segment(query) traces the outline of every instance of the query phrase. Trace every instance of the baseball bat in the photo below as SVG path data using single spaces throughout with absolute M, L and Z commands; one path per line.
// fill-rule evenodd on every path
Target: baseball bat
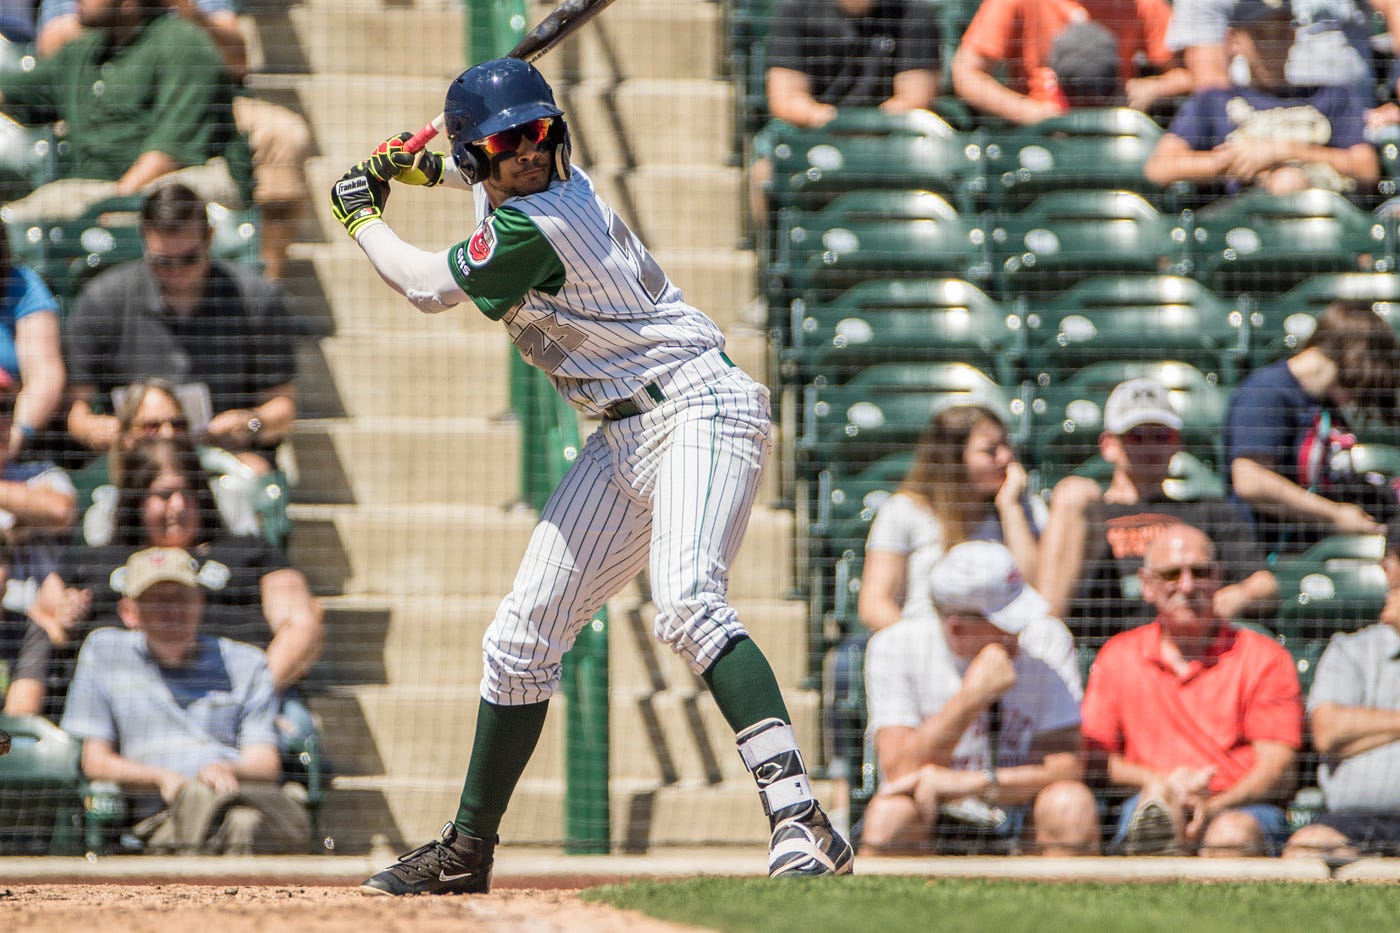
M 537 25 L 505 56 L 531 62 L 545 54 L 614 2 L 614 0 L 564 0 Z M 445 115 L 441 113 L 404 143 L 403 150 L 412 153 L 419 152 L 445 128 Z

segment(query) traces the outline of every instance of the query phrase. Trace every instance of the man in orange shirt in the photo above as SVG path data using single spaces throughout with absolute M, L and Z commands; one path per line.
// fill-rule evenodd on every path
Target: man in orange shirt
M 1174 55 L 1164 42 L 1172 8 L 1163 0 L 984 0 L 963 36 L 951 65 L 954 93 L 974 108 L 1018 124 L 1032 124 L 1061 113 L 1067 108 L 1050 66 L 1052 43 L 1070 23 L 1092 21 L 1103 25 L 1118 38 L 1119 77 L 1124 83 L 1129 107 L 1144 109 L 1157 99 L 1189 93 L 1193 83 L 1189 72 L 1174 64 Z M 1141 78 L 1134 76 L 1134 58 L 1141 52 L 1162 74 Z M 1009 68 L 1010 84 L 1003 84 L 991 73 L 1002 62 Z
M 1221 582 L 1213 544 L 1201 530 L 1182 524 L 1163 531 L 1148 547 L 1139 573 L 1144 599 L 1157 609 L 1155 621 L 1109 638 L 1095 659 L 1082 708 L 1082 733 L 1091 762 L 1106 757 L 1108 783 L 1138 791 L 1124 806 L 1118 832 L 1108 849 L 1126 854 L 1170 854 L 1182 849 L 1215 856 L 1277 854 L 1288 834 L 1287 820 L 1279 804 L 1292 789 L 1295 753 L 1301 747 L 1302 701 L 1296 671 L 1288 651 L 1261 633 L 1234 629 L 1214 612 L 1212 599 Z

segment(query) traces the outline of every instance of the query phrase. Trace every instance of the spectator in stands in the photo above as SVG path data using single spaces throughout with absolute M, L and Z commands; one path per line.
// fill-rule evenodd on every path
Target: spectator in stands
M 265 650 L 274 685 L 283 698 L 282 712 L 298 737 L 310 731 L 309 718 L 297 687 L 320 652 L 324 636 L 322 607 L 311 593 L 303 573 L 291 566 L 281 550 L 257 535 L 231 535 L 221 523 L 195 449 L 186 437 L 159 437 L 142 440 L 123 456 L 116 533 L 111 545 L 70 548 L 60 569 L 46 577 L 31 615 L 36 624 L 28 630 L 5 709 L 10 714 L 49 712 L 62 708 L 62 691 L 67 688 L 77 647 L 93 628 L 119 624 L 120 569 L 135 551 L 148 547 L 181 547 L 198 560 L 200 578 L 208 592 L 203 627 L 210 634 L 247 642 Z
M 773 19 L 768 44 L 766 91 L 769 113 L 773 119 L 800 128 L 820 128 L 835 118 L 839 108 L 878 108 L 891 114 L 930 108 L 937 94 L 939 62 L 939 36 L 936 7 L 918 0 L 784 0 Z M 753 141 L 754 162 L 750 169 L 751 207 L 756 228 L 767 215 L 766 189 L 772 177 L 771 154 L 773 129 L 760 130 Z
M 0 37 L 9 43 L 25 44 L 33 41 L 35 36 L 35 13 L 33 0 L 0 0 Z
M 1322 757 L 1318 775 L 1325 797 L 1327 811 L 1293 834 L 1284 855 L 1353 858 L 1363 855 L 1400 856 L 1400 733 L 1400 527 L 1392 526 L 1382 564 L 1390 590 L 1376 624 L 1356 632 L 1333 635 L 1317 666 L 1308 701 L 1308 721 L 1313 744 Z
M 200 632 L 204 600 L 199 562 L 180 548 L 162 547 L 137 551 L 123 566 L 119 614 L 128 631 L 110 627 L 94 632 L 83 645 L 61 728 L 82 740 L 81 765 L 88 780 L 114 781 L 137 796 L 135 834 L 152 854 L 244 854 L 299 851 L 306 845 L 310 826 L 303 795 L 280 786 L 282 775 L 277 745 L 276 690 L 264 656 L 257 648 Z
M 1067 108 L 1051 66 L 1052 47 L 1057 36 L 1070 24 L 1093 20 L 1117 36 L 1117 69 L 1130 106 L 1142 110 L 1158 99 L 1190 92 L 1190 73 L 1176 65 L 1164 41 L 1171 9 L 1163 0 L 984 0 L 965 32 L 952 62 L 952 77 L 955 94 L 975 109 L 1016 124 L 1033 124 L 1062 113 Z M 1135 60 L 1141 55 L 1161 73 L 1140 78 L 1134 74 Z M 1004 64 L 1009 70 L 1009 83 L 1003 84 L 994 74 Z
M 928 584 L 942 627 L 913 618 L 876 633 L 870 640 L 867 669 L 871 729 L 883 780 L 865 812 L 862 855 L 896 854 L 923 849 L 1014 851 L 1024 830 L 1044 856 L 1096 854 L 1099 834 L 1096 802 L 1082 779 L 1079 720 L 1080 677 L 1072 641 L 1062 622 L 1048 615 L 1045 601 L 1025 584 L 1011 552 L 1002 544 L 975 540 L 954 546 L 933 568 Z
M 875 632 L 906 618 L 935 619 L 926 584 L 933 564 L 953 545 L 966 540 L 1004 541 L 1028 578 L 1037 572 L 1039 531 L 1047 516 L 1042 501 L 1028 494 L 1027 471 L 1016 461 L 1004 426 L 994 411 L 979 405 L 958 405 L 947 408 L 933 416 L 916 446 L 913 465 L 895 493 L 879 507 L 868 536 L 857 614 L 866 627 Z
M 170 14 L 164 0 L 84 0 L 78 16 L 88 31 L 31 70 L 0 73 L 0 102 L 7 113 L 26 125 L 65 121 L 71 150 L 71 165 L 62 179 L 44 185 L 4 209 L 9 222 L 76 218 L 95 202 L 118 195 L 134 195 L 174 179 L 189 185 L 209 200 L 236 207 L 243 198 L 226 158 L 237 136 L 230 112 L 234 86 L 211 39 L 200 27 Z
M 1297 551 L 1331 533 L 1383 533 L 1396 512 L 1395 491 L 1388 485 L 1375 486 L 1350 472 L 1344 452 L 1357 441 L 1341 411 L 1347 407 L 1386 423 L 1400 421 L 1400 344 L 1390 326 L 1365 302 L 1338 302 L 1331 303 L 1320 315 L 1314 332 L 1296 354 L 1255 370 L 1232 392 L 1223 437 L 1234 495 L 1253 511 L 1259 536 L 1267 551 Z
M 51 463 L 39 460 L 16 461 L 9 458 L 4 447 L 0 447 L 0 531 L 11 547 L 11 560 L 1 602 L 11 612 L 28 613 L 43 579 L 58 566 L 73 525 L 75 496 L 73 485 L 65 472 Z M 21 388 L 7 371 L 0 369 L 0 437 L 8 437 Z
M 16 457 L 27 448 L 32 452 L 61 402 L 66 379 L 66 373 L 61 351 L 60 320 L 56 301 L 42 280 L 30 268 L 13 264 L 7 230 L 0 220 L 0 286 L 4 289 L 0 302 L 0 368 L 17 375 L 23 384 L 15 403 L 15 411 L 8 438 L 9 457 Z
M 274 283 L 282 278 L 288 245 L 293 241 L 309 195 L 304 170 L 311 148 L 311 135 L 305 119 L 294 111 L 246 92 L 232 97 L 232 116 L 237 129 L 247 137 L 253 164 L 254 200 L 259 210 L 259 242 L 264 275 Z M 214 41 L 233 80 L 242 84 L 248 73 L 247 47 L 235 4 L 228 0 L 167 0 L 168 7 L 205 30 Z M 42 56 L 50 56 L 82 33 L 77 0 L 42 0 L 38 13 L 37 49 Z
M 152 378 L 122 388 L 119 393 L 124 397 L 116 409 L 120 432 L 108 452 L 97 457 L 72 475 L 77 494 L 80 519 L 76 542 L 89 545 L 109 544 L 115 532 L 115 513 L 119 490 L 121 457 L 145 437 L 191 437 L 192 423 L 179 397 L 179 388 L 165 380 Z M 255 501 L 257 479 L 252 468 L 222 448 L 198 445 L 201 464 L 211 478 L 211 491 L 221 519 L 228 530 L 237 536 L 261 533 Z
M 1196 92 L 1184 104 L 1146 162 L 1143 174 L 1160 186 L 1179 181 L 1224 183 L 1229 193 L 1251 186 L 1281 194 L 1314 187 L 1347 193 L 1372 186 L 1380 175 L 1377 151 L 1365 138 L 1365 102 L 1352 88 L 1290 85 L 1284 75 L 1295 30 L 1287 0 L 1271 5 L 1263 0 L 1240 0 L 1234 6 L 1227 35 L 1227 50 L 1249 64 L 1252 86 L 1206 87 Z
M 1295 2 L 1268 3 L 1264 3 L 1290 13 L 1297 23 L 1297 32 L 1287 56 L 1285 78 L 1294 86 L 1341 86 L 1353 89 L 1365 103 L 1372 101 L 1375 93 L 1371 60 L 1370 11 L 1365 0 L 1299 0 Z M 1166 44 L 1182 55 L 1186 67 L 1192 72 L 1197 89 L 1257 84 L 1247 63 L 1232 68 L 1233 51 L 1227 38 L 1239 0 L 1174 0 Z M 1370 6 L 1385 12 L 1389 20 L 1391 0 L 1370 0 Z
M 150 194 L 141 210 L 141 230 L 146 256 L 96 275 L 81 291 L 65 328 L 71 402 L 67 422 L 70 435 L 91 451 L 106 451 L 120 432 L 111 397 L 112 390 L 154 375 L 182 385 L 203 385 L 207 396 L 202 414 L 209 417 L 204 432 L 209 443 L 237 453 L 253 468 L 268 472 L 276 444 L 290 431 L 296 413 L 293 326 L 279 291 L 253 271 L 210 260 L 211 233 L 204 202 L 188 187 L 172 183 Z
M 1212 607 L 1220 576 L 1213 543 L 1201 530 L 1179 523 L 1161 532 L 1147 548 L 1140 574 L 1143 598 L 1157 610 L 1155 621 L 1111 637 L 1096 655 L 1084 698 L 1082 727 L 1092 774 L 1106 766 L 1107 782 L 1135 793 L 1125 804 L 1110 851 L 1125 854 L 1162 854 L 1199 849 L 1200 855 L 1231 856 L 1276 853 L 1287 835 L 1287 821 L 1279 803 L 1291 791 L 1295 753 L 1301 747 L 1302 707 L 1297 675 L 1289 652 L 1266 635 L 1230 626 Z
M 1250 519 L 1236 504 L 1219 499 L 1176 500 L 1167 493 L 1170 464 L 1179 451 L 1182 422 L 1162 384 L 1149 379 L 1134 379 L 1116 386 L 1105 404 L 1099 448 L 1113 472 L 1105 484 L 1084 475 L 1069 475 L 1054 487 L 1042 548 L 1057 559 L 1042 561 L 1038 586 L 1054 615 L 1065 619 L 1075 637 L 1095 643 L 1143 620 L 1149 608 L 1141 600 L 1137 577 L 1147 545 L 1166 528 L 1181 521 L 1200 528 L 1222 547 L 1222 582 L 1213 599 L 1216 616 L 1228 620 L 1264 612 L 1276 605 L 1277 581 L 1267 568 Z

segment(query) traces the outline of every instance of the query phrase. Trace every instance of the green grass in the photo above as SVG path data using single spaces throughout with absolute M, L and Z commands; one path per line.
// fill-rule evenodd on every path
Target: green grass
M 583 897 L 665 920 L 730 933 L 798 933 L 912 931 L 924 933 L 1047 931 L 1192 931 L 1263 931 L 1277 933 L 1395 929 L 1400 920 L 1400 888 L 1342 883 L 1049 883 L 880 876 L 780 881 L 753 878 L 731 879 L 708 878 L 674 882 L 650 881 L 600 887 L 583 892 Z

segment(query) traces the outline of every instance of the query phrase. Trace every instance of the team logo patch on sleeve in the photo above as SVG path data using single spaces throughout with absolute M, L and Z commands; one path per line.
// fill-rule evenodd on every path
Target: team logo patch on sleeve
M 490 260 L 494 254 L 497 243 L 497 237 L 494 228 L 494 215 L 486 218 L 470 239 L 467 245 L 467 260 L 471 266 L 480 267 Z

